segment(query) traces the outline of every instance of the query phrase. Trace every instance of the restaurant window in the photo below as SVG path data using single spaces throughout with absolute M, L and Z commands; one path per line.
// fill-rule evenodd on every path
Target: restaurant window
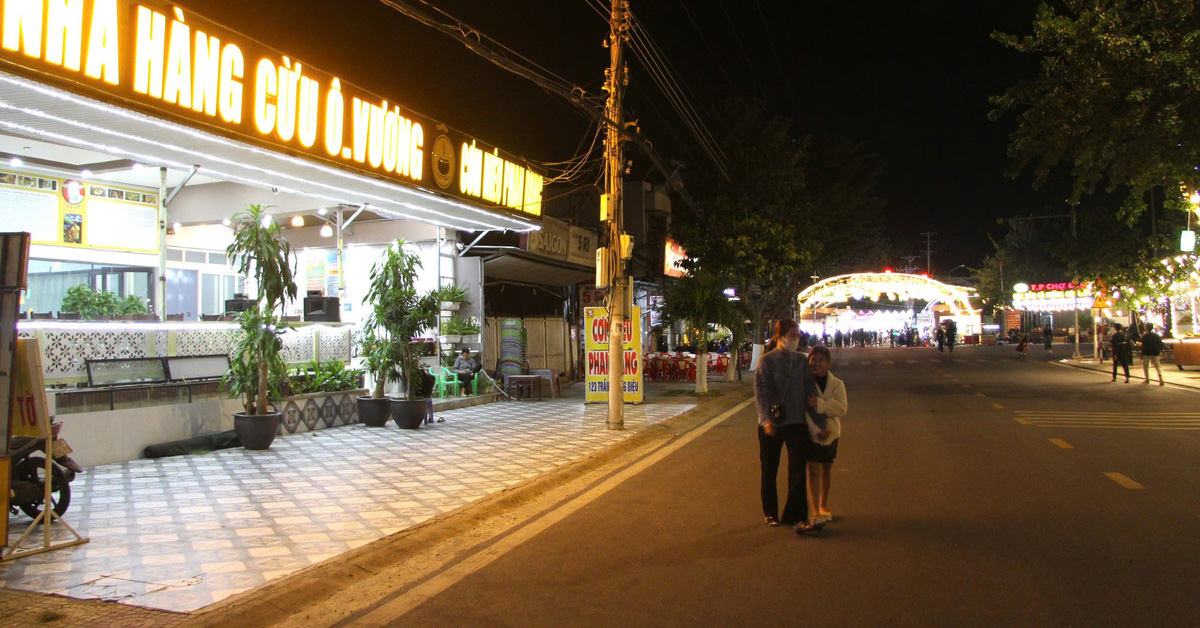
M 134 295 L 143 299 L 148 303 L 151 297 L 150 288 L 153 284 L 154 269 L 147 267 L 117 266 L 102 266 L 86 263 L 39 259 L 30 259 L 28 270 L 28 289 L 21 307 L 21 312 L 60 312 L 62 301 L 68 289 L 77 285 L 85 285 L 96 291 L 111 291 L 119 297 Z

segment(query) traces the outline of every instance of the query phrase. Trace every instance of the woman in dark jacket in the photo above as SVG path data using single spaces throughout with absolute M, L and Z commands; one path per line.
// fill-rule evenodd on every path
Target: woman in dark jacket
M 810 436 L 805 418 L 807 397 L 816 392 L 816 385 L 805 354 L 799 352 L 800 334 L 798 324 L 793 319 L 781 319 L 775 323 L 773 342 L 775 348 L 760 357 L 755 374 L 755 396 L 759 419 L 758 423 L 761 475 L 761 496 L 765 521 L 768 526 L 776 526 L 780 523 L 793 526 L 807 521 L 806 466 L 806 453 Z M 785 444 L 788 451 L 788 491 L 781 518 L 779 514 L 776 479 L 782 451 Z M 771 405 L 780 404 L 784 407 L 781 416 L 772 418 Z M 821 429 L 825 430 L 825 416 L 815 414 L 812 419 Z

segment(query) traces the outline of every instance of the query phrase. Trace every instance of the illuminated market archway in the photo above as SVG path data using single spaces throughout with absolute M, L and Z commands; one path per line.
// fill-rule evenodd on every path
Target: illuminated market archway
M 948 317 L 956 321 L 960 334 L 979 333 L 981 324 L 979 312 L 971 303 L 974 289 L 944 283 L 922 275 L 884 272 L 886 273 L 859 273 L 836 276 L 822 280 L 802 291 L 798 297 L 799 317 L 802 327 L 811 316 L 815 328 L 817 312 L 829 314 L 828 306 L 859 300 L 879 301 L 886 298 L 895 301 L 919 300 L 927 303 L 924 311 L 919 314 L 910 310 L 906 315 L 898 312 L 876 314 L 889 320 L 877 322 L 882 330 L 895 329 L 903 322 L 915 325 L 928 334 L 940 318 Z M 848 317 L 838 316 L 842 320 Z
M 825 307 L 831 304 L 847 302 L 853 299 L 877 301 L 881 295 L 896 300 L 922 300 L 931 304 L 940 303 L 948 305 L 955 316 L 977 315 L 978 311 L 969 303 L 974 289 L 943 283 L 922 275 L 895 273 L 857 273 L 828 278 L 818 282 L 801 292 L 798 298 L 800 315 L 811 309 Z

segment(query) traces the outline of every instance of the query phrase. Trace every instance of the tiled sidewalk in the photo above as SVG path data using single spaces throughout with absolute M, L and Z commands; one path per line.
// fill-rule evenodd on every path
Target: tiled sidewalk
M 626 407 L 626 431 L 605 430 L 606 406 L 584 406 L 578 398 L 539 402 L 497 403 L 437 413 L 447 422 L 427 425 L 418 430 L 374 429 L 357 425 L 279 437 L 268 451 L 226 450 L 209 454 L 97 466 L 72 482 L 72 503 L 65 519 L 92 542 L 0 565 L 3 587 L 89 599 L 102 599 L 173 611 L 191 611 L 409 527 L 619 442 L 637 429 L 692 409 L 694 403 L 659 403 Z M 23 517 L 12 517 L 9 528 L 13 542 L 29 522 Z

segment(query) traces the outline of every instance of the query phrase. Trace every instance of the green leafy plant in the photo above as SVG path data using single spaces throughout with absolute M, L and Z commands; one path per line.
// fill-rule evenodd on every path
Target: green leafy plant
M 297 289 L 294 279 L 295 272 L 291 246 L 283 236 L 280 227 L 268 217 L 266 209 L 263 205 L 249 205 L 232 215 L 233 241 L 226 249 L 227 256 L 242 274 L 252 276 L 258 288 L 255 306 L 239 315 L 240 335 L 231 359 L 231 374 L 243 368 L 257 368 L 258 376 L 253 386 L 239 374 L 229 375 L 231 383 L 225 387 L 232 394 L 242 397 L 247 414 L 264 414 L 268 412 L 268 395 L 277 391 L 287 372 L 281 354 L 282 344 L 278 337 L 287 325 L 274 314 L 284 301 L 296 298 Z
M 133 295 L 128 295 L 122 299 L 114 292 L 105 290 L 97 291 L 84 284 L 78 284 L 67 289 L 60 307 L 61 311 L 79 313 L 82 319 L 94 319 L 99 317 L 129 314 L 143 314 L 148 312 L 143 298 Z
M 475 317 L 467 318 L 459 317 L 455 316 L 443 321 L 441 330 L 443 335 L 472 335 L 480 333 L 480 326 L 478 321 Z
M 361 348 L 369 369 L 375 380 L 374 398 L 382 398 L 386 380 L 402 377 L 408 385 L 408 399 L 426 398 L 431 391 L 424 390 L 423 379 L 419 366 L 419 359 L 425 350 L 425 343 L 412 340 L 424 330 L 434 327 L 440 308 L 440 302 L 447 300 L 448 288 L 439 289 L 422 295 L 417 293 L 416 284 L 418 272 L 422 265 L 417 254 L 404 251 L 405 241 L 397 240 L 386 249 L 382 258 L 375 263 L 370 274 L 370 286 L 363 302 L 371 306 L 371 311 L 365 320 Z
M 359 387 L 359 382 L 363 372 L 361 369 L 347 369 L 341 361 L 335 360 L 320 362 L 314 360 L 296 370 L 289 379 L 291 386 L 292 394 L 303 394 L 337 392 L 355 389 Z
M 238 316 L 240 328 L 230 359 L 230 368 L 221 380 L 221 387 L 232 396 L 240 398 L 247 414 L 264 414 L 269 401 L 279 401 L 287 371 L 281 352 L 282 344 L 280 336 L 285 329 L 281 320 L 256 305 Z
M 442 302 L 469 303 L 467 290 L 463 287 L 455 285 L 453 285 L 442 288 Z

